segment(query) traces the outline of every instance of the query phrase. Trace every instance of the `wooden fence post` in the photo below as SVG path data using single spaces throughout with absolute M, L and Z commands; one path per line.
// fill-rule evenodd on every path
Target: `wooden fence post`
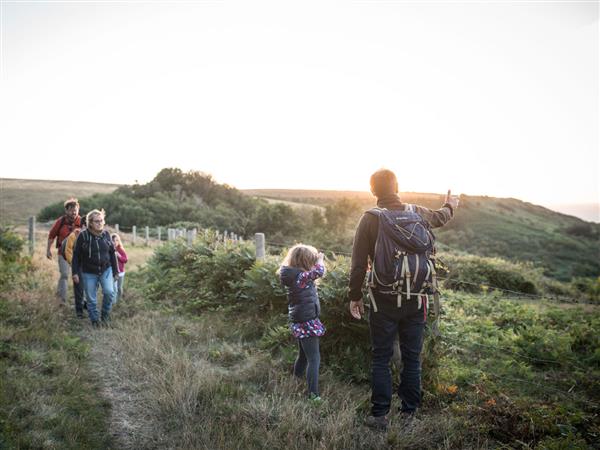
M 160 243 L 161 239 L 161 227 L 159 226 L 157 228 L 157 232 L 158 240 Z
M 145 229 L 145 246 L 149 246 L 149 226 L 146 226 Z
M 132 230 L 132 245 L 135 245 L 136 243 L 137 233 L 137 229 L 136 225 L 133 225 Z
M 263 261 L 265 257 L 265 237 L 264 233 L 255 233 L 256 260 L 259 261 Z
M 31 256 L 33 256 L 35 248 L 35 235 L 36 221 L 35 216 L 31 216 L 29 219 L 29 252 Z
M 114 226 L 115 231 L 118 235 L 119 231 L 119 225 L 117 222 Z

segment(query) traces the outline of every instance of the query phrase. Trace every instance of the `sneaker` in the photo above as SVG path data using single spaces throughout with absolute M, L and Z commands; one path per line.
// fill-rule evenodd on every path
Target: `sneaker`
M 319 406 L 323 403 L 323 399 L 320 396 L 313 393 L 309 395 L 309 401 L 312 405 Z
M 365 425 L 369 427 L 370 428 L 381 431 L 385 431 L 387 429 L 388 425 L 388 420 L 387 416 L 371 416 L 373 415 L 369 416 L 365 419 Z

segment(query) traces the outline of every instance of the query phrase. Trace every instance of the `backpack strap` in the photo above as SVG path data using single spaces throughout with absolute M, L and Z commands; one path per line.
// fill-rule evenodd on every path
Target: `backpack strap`
M 366 211 L 365 210 L 365 214 L 371 214 L 377 217 L 379 217 L 385 209 L 385 208 L 374 207 L 370 209 Z
M 368 294 L 371 301 L 373 307 L 373 311 L 376 312 L 378 311 L 377 305 L 376 304 L 374 295 L 372 290 L 372 286 L 369 285 L 368 288 Z
M 60 237 L 60 232 L 65 222 L 65 215 L 62 215 L 60 220 L 60 224 L 57 230 L 56 241 L 56 248 L 59 249 L 60 247 L 59 239 Z

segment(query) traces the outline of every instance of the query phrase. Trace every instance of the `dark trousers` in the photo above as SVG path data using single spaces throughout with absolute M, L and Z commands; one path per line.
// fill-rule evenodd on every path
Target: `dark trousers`
M 319 368 L 320 364 L 319 337 L 317 336 L 313 336 L 305 338 L 298 339 L 298 355 L 294 364 L 294 375 L 303 379 L 306 371 L 306 376 L 309 395 L 312 394 L 319 396 Z
M 397 308 L 395 297 L 389 298 L 376 296 L 378 312 L 370 311 L 369 320 L 372 349 L 372 416 L 382 416 L 389 413 L 392 396 L 392 377 L 390 365 L 395 337 L 399 337 L 400 347 L 403 365 L 398 393 L 401 401 L 401 412 L 412 413 L 420 406 L 421 396 L 421 363 L 420 356 L 423 345 L 423 337 L 426 318 L 426 301 L 419 310 L 414 296 L 411 300 L 402 300 L 402 308 Z
M 79 316 L 83 315 L 84 290 L 82 277 L 81 272 L 78 274 L 80 282 L 78 283 L 73 283 L 74 294 L 75 302 L 75 306 L 76 314 Z

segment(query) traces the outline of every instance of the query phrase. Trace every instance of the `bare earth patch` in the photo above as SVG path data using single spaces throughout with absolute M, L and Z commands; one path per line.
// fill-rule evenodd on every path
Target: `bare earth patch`
M 127 369 L 119 352 L 114 331 L 110 329 L 93 330 L 87 322 L 81 333 L 81 337 L 90 343 L 90 366 L 97 375 L 102 386 L 101 395 L 112 404 L 109 429 L 117 448 L 124 449 L 153 448 L 156 444 L 147 439 L 156 433 L 152 431 L 156 426 L 148 414 L 142 397 L 143 387 L 136 383 L 134 377 L 128 376 Z

